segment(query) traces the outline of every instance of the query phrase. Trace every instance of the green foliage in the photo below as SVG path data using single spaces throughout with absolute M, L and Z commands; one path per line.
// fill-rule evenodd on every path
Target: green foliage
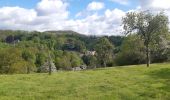
M 86 56 L 85 54 L 82 58 L 84 62 L 88 67 L 90 69 L 96 68 L 97 64 L 97 58 L 95 56 L 89 55 Z
M 40 32 L 32 31 L 34 32 L 20 31 L 0 30 L 0 51 L 2 51 L 0 55 L 2 56 L 0 59 L 2 59 L 0 68 L 2 73 L 8 73 L 10 67 L 12 66 L 21 65 L 26 66 L 22 63 L 26 62 L 33 66 L 27 66 L 27 71 L 33 67 L 36 65 L 36 68 L 39 70 L 44 64 L 48 62 L 50 52 L 51 59 L 55 64 L 58 69 L 63 69 L 70 70 L 71 68 L 80 66 L 86 64 L 88 68 L 92 68 L 110 66 L 114 66 L 117 61 L 124 62 L 128 62 L 124 64 L 138 64 L 144 62 L 143 58 L 144 56 L 143 52 L 145 51 L 146 47 L 139 47 L 146 42 L 137 30 L 139 38 L 138 39 L 140 42 L 135 41 L 136 44 L 130 43 L 134 41 L 133 39 L 128 41 L 122 42 L 126 37 L 122 36 L 103 36 L 99 37 L 95 36 L 88 36 L 82 35 L 72 31 L 58 31 Z M 163 34 L 166 29 L 166 26 L 164 30 L 154 33 L 160 36 L 158 37 L 152 37 L 153 41 L 149 44 L 150 48 L 151 58 L 152 62 L 162 62 L 166 61 L 170 58 L 169 54 L 170 50 L 167 47 L 169 46 L 168 41 L 164 45 L 164 40 L 166 40 L 167 34 Z M 156 15 L 152 16 L 153 20 L 152 26 L 156 19 L 166 18 L 160 14 L 162 17 Z M 19 53 L 14 54 L 10 55 L 10 52 L 13 52 L 13 50 L 8 50 L 12 48 L 17 49 Z M 95 55 L 85 55 L 89 51 L 96 51 Z M 130 58 L 134 58 L 130 60 Z M 15 58 L 16 60 L 12 59 Z M 13 68 L 16 69 L 18 68 Z
M 25 65 L 27 69 L 27 73 L 30 73 L 32 71 L 36 71 L 34 70 L 35 68 L 35 64 L 34 64 L 36 59 L 35 54 L 32 54 L 34 53 L 30 51 L 32 50 L 27 50 L 29 49 L 25 50 L 22 52 L 22 58 L 26 61 L 28 62 L 25 64 L 23 64 L 23 68 Z
M 34 63 L 36 58 L 35 55 L 36 54 L 32 54 L 34 53 L 29 50 L 24 50 L 22 53 L 22 58 L 26 61 L 28 61 Z
M 116 64 L 119 65 L 129 65 L 140 64 L 145 63 L 145 49 L 143 43 L 144 42 L 139 40 L 141 39 L 136 35 L 129 35 L 123 42 L 122 46 L 121 47 L 121 52 L 117 54 L 116 58 L 115 59 Z
M 76 51 L 80 52 L 84 52 L 86 49 L 84 42 L 82 42 L 82 41 L 71 38 L 68 38 L 66 42 L 65 40 L 65 44 L 64 44 L 62 49 L 65 50 Z
M 13 48 L 7 48 L 5 49 L 1 49 L 0 52 L 0 73 L 9 73 L 10 68 L 13 64 L 17 62 L 22 61 L 21 52 L 19 49 Z
M 151 59 L 153 63 L 157 62 L 161 63 L 159 62 L 166 62 L 168 60 L 170 52 L 169 53 L 170 50 L 168 42 L 170 41 L 165 40 L 167 39 L 162 38 L 161 39 L 160 38 L 158 42 L 158 39 L 156 45 L 155 44 L 153 48 L 152 46 L 151 53 Z
M 25 73 L 36 72 L 36 67 L 34 63 L 24 61 L 20 61 L 18 62 L 17 62 L 11 65 L 8 72 L 11 73 L 24 74 Z
M 117 66 L 118 65 L 120 66 L 125 65 L 132 65 L 141 64 L 145 63 L 145 55 L 143 53 L 139 52 L 126 52 L 118 54 L 115 60 Z
M 47 54 L 46 53 L 41 51 L 42 52 L 37 53 L 36 56 L 36 65 L 37 67 L 41 67 L 45 62 L 47 58 Z
M 83 62 L 81 58 L 80 59 L 79 55 L 74 52 L 71 52 L 70 58 L 71 66 L 74 67 L 78 67 L 83 64 Z
M 156 41 L 160 38 L 165 37 L 165 33 L 168 33 L 168 17 L 163 13 L 162 12 L 157 14 L 153 14 L 150 12 L 130 12 L 125 15 L 127 16 L 123 18 L 124 29 L 126 34 L 137 32 L 137 33 L 141 38 L 144 42 L 144 44 L 146 48 L 146 53 L 147 59 L 146 57 L 147 65 L 148 66 L 149 66 L 150 60 L 150 50 L 152 45 L 153 45 L 152 43 Z
M 28 71 L 29 68 L 29 72 L 32 72 L 36 70 L 36 68 L 33 62 L 27 61 L 22 58 L 22 51 L 20 49 L 16 48 L 4 48 L 6 49 L 1 49 L 0 52 L 0 73 L 7 73 L 5 74 L 14 73 L 27 73 Z
M 72 66 L 71 68 L 71 63 L 67 57 L 65 56 L 61 57 L 63 58 L 56 57 L 58 58 L 55 58 L 55 65 L 57 69 L 70 70 L 71 70 Z
M 57 38 L 55 44 L 54 45 L 54 49 L 57 50 L 62 50 L 64 44 L 65 38 Z
M 82 60 L 77 53 L 73 52 L 63 51 L 65 52 L 58 50 L 60 51 L 55 51 L 54 53 L 55 57 L 54 62 L 57 69 L 61 69 L 59 68 L 67 70 L 71 70 L 71 68 L 76 67 L 77 67 L 83 64 L 83 61 Z
M 111 44 L 107 38 L 100 38 L 97 42 L 95 48 L 96 53 L 97 51 L 97 57 L 99 61 L 100 61 L 102 66 L 106 67 L 106 64 L 109 59 L 112 58 L 113 54 L 113 50 L 114 46 Z

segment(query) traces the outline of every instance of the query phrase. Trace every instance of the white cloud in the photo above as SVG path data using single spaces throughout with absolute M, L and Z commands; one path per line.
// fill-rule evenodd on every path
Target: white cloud
M 26 23 L 32 21 L 36 16 L 36 12 L 32 9 L 26 9 L 18 7 L 4 7 L 0 9 L 0 16 L 1 14 L 0 20 L 6 21 L 10 21 L 7 19 L 10 19 L 12 23 L 13 21 L 15 23 L 16 22 L 20 23 L 18 22 L 22 22 Z
M 15 29 L 30 30 L 34 30 L 43 31 L 49 29 L 61 29 L 62 26 L 61 26 L 64 21 L 68 19 L 69 11 L 68 13 L 67 6 L 68 4 L 65 2 L 61 0 L 42 0 L 36 5 L 38 6 L 34 9 L 27 9 L 19 7 L 4 7 L 0 8 L 0 20 L 1 24 L 0 25 L 0 29 Z
M 0 10 L 0 20 L 1 24 L 0 25 L 0 29 L 10 29 L 31 30 L 36 30 L 40 31 L 53 30 L 72 30 L 83 34 L 92 35 L 120 35 L 120 34 L 123 29 L 121 25 L 121 20 L 124 15 L 125 17 L 125 12 L 121 10 L 116 8 L 111 10 L 112 9 L 107 9 L 103 14 L 99 14 L 98 11 L 104 8 L 104 4 L 100 3 L 102 2 L 97 2 L 101 4 L 96 4 L 90 3 L 84 11 L 85 15 L 83 15 L 83 18 L 75 19 L 70 19 L 69 17 L 68 4 L 65 0 L 41 0 L 34 9 L 29 9 L 18 7 L 1 7 Z M 165 9 L 166 14 L 170 17 L 170 9 L 169 5 L 166 5 L 170 2 L 169 0 L 165 0 L 166 2 L 158 4 L 158 0 L 140 0 L 140 4 L 136 9 L 128 10 L 131 11 L 137 11 L 141 9 L 146 9 L 150 8 L 155 10 L 158 11 L 161 9 Z M 80 15 L 84 12 L 80 12 L 77 16 L 82 16 Z M 126 2 L 128 1 L 126 0 L 122 0 Z M 90 5 L 94 5 L 92 6 L 90 8 Z
M 161 12 L 159 11 L 164 11 L 165 13 L 169 18 L 170 20 L 170 0 L 140 0 L 140 9 L 143 10 L 150 10 L 156 13 Z
M 109 0 L 123 5 L 128 5 L 130 3 L 128 1 L 130 0 Z
M 92 11 L 100 10 L 104 8 L 104 3 L 100 2 L 94 2 L 96 1 L 91 2 L 89 5 L 88 3 L 87 10 Z
M 154 2 L 152 4 L 153 7 L 158 8 L 169 9 L 170 7 L 170 0 L 162 0 L 164 1 L 160 0 L 154 0 Z
M 0 28 L 3 29 L 1 28 L 6 29 L 20 29 L 18 28 L 25 29 L 29 27 L 29 26 L 34 20 L 37 16 L 37 12 L 36 14 L 35 10 L 31 9 L 26 9 L 18 7 L 2 7 L 4 8 L 0 8 L 0 23 L 1 21 Z
M 165 9 L 170 9 L 170 5 L 168 4 L 170 4 L 170 0 L 140 0 L 141 6 L 143 9 L 162 9 L 167 10 Z
M 0 29 L 29 30 L 45 31 L 50 30 L 72 30 L 83 34 L 90 35 L 114 35 L 119 34 L 119 31 L 122 30 L 121 24 L 121 20 L 122 16 L 126 13 L 121 10 L 117 9 L 110 10 L 106 10 L 104 14 L 100 15 L 96 12 L 90 13 L 85 17 L 81 19 L 69 19 L 68 14 L 69 16 L 69 12 L 67 8 L 68 4 L 62 0 L 41 0 L 37 5 L 35 9 L 27 9 L 19 7 L 4 7 L 0 8 L 0 20 L 1 24 L 0 25 Z M 86 7 L 90 10 L 98 10 L 104 8 L 104 4 L 100 3 L 94 6 L 90 7 Z
M 78 32 L 86 34 L 97 35 L 120 35 L 121 30 L 122 32 L 121 20 L 124 15 L 125 15 L 125 11 L 124 13 L 123 11 L 119 9 L 116 9 L 110 10 L 109 9 L 105 11 L 104 15 L 99 15 L 96 13 L 92 15 L 90 15 L 83 19 L 75 20 L 70 21 L 68 26 L 73 26 L 68 28 L 69 29 L 71 29 Z
M 47 16 L 51 15 L 62 16 L 62 18 L 67 18 L 69 13 L 68 14 L 67 8 L 68 4 L 67 3 L 62 1 L 63 0 L 43 0 L 37 4 L 36 10 L 39 16 L 45 16 L 49 15 Z

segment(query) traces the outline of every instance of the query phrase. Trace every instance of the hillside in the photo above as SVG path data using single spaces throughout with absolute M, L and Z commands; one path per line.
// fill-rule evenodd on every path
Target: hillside
M 0 99 L 3 100 L 48 100 L 95 100 L 151 100 L 170 100 L 170 64 L 154 64 L 150 66 L 152 67 L 147 68 L 143 65 L 136 66 L 116 67 L 112 68 L 100 69 L 84 71 L 76 72 L 71 71 L 69 72 L 62 72 L 54 73 L 50 76 L 46 74 L 32 74 L 28 75 L 24 74 L 14 75 L 0 75 Z
M 104 36 L 100 37 L 94 36 L 88 36 L 77 33 L 73 31 L 48 31 L 44 32 L 30 31 L 23 31 L 19 30 L 15 31 L 11 30 L 0 30 L 0 74 L 19 73 L 42 72 L 48 72 L 47 68 L 43 68 L 45 67 L 49 67 L 49 62 L 48 64 L 46 63 L 50 60 L 48 59 L 51 58 L 52 64 L 55 66 L 53 71 L 58 70 L 71 70 L 76 67 L 84 66 L 88 69 L 92 69 L 94 67 L 103 67 L 104 62 L 107 67 L 115 66 L 115 65 L 113 61 L 113 56 L 117 54 L 116 53 L 120 52 L 120 47 L 124 39 L 124 37 L 118 36 Z M 100 59 L 102 54 L 106 54 L 110 56 L 103 57 L 106 59 L 104 61 Z M 100 53 L 103 51 L 106 51 L 107 48 L 109 50 L 106 52 Z M 96 52 L 92 54 L 94 55 L 89 54 L 89 52 Z M 98 54 L 96 53 L 101 54 L 101 55 L 96 55 Z M 101 47 L 103 48 L 105 49 L 101 49 Z M 103 47 L 106 46 L 106 48 Z

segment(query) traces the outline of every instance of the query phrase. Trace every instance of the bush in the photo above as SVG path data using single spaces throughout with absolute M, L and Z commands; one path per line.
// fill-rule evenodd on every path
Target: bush
M 71 64 L 68 58 L 66 57 L 64 57 L 60 58 L 62 57 L 58 57 L 54 59 L 56 60 L 54 62 L 57 69 L 57 70 L 62 69 L 67 70 L 71 70 Z
M 147 57 L 143 54 L 145 53 L 135 52 L 127 52 L 125 53 L 119 53 L 115 59 L 116 65 L 120 65 L 120 66 L 124 65 L 128 65 L 141 64 L 145 63 L 145 58 Z
M 126 37 L 121 46 L 121 52 L 119 52 L 116 56 L 115 61 L 116 65 L 129 65 L 140 64 L 145 63 L 145 57 L 146 59 L 144 48 L 143 41 L 139 41 L 140 39 L 138 38 L 141 38 L 135 35 L 128 35 L 130 36 Z
M 12 73 L 11 74 L 15 73 L 20 74 L 24 74 L 32 72 L 35 72 L 36 70 L 36 66 L 32 63 L 31 63 L 24 61 L 19 61 L 21 62 L 17 62 L 13 64 L 9 67 L 9 69 L 8 73 Z
M 60 70 L 58 69 L 70 70 L 74 67 L 77 67 L 83 64 L 83 61 L 82 60 L 76 52 L 70 52 L 66 51 L 62 52 L 59 50 L 60 51 L 55 51 L 54 54 L 55 55 L 54 62 L 57 69 Z
M 24 60 L 23 58 L 22 60 L 22 52 L 19 48 L 15 48 L 11 47 L 12 48 L 1 49 L 0 52 L 0 73 L 4 73 L 2 74 L 7 73 L 5 74 L 13 73 L 11 74 L 16 73 L 26 73 L 31 72 L 36 70 L 36 68 L 33 62 L 25 61 Z
M 82 58 L 84 62 L 87 66 L 88 69 L 91 69 L 96 68 L 97 64 L 97 58 L 95 56 L 89 55 L 86 56 L 85 54 Z

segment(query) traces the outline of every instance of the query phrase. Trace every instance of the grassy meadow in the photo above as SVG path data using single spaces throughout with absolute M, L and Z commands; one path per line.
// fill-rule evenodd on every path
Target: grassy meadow
M 170 100 L 170 64 L 154 64 L 148 68 L 144 65 L 133 66 L 117 67 L 101 69 L 83 71 L 73 72 L 74 71 L 66 72 L 60 72 L 54 73 L 50 76 L 47 74 L 32 74 L 26 75 L 28 74 L 6 75 L 0 75 L 0 100 Z

